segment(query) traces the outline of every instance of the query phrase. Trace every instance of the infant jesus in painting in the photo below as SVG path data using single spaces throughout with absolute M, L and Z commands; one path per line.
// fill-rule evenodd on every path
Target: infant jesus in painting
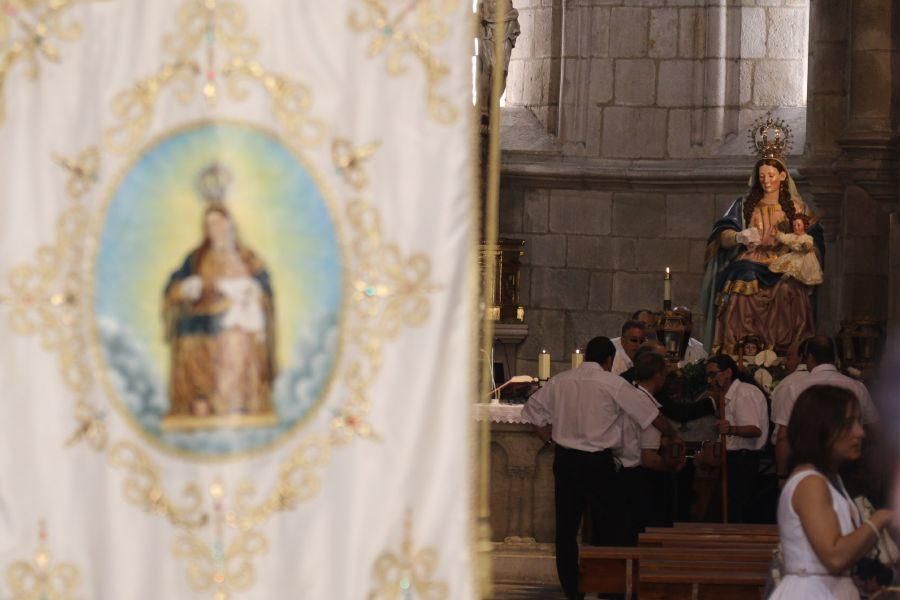
M 778 241 L 788 247 L 791 251 L 776 258 L 769 267 L 772 272 L 783 273 L 785 278 L 793 277 L 802 283 L 809 286 L 818 285 L 823 282 L 823 275 L 820 263 L 814 248 L 813 238 L 806 231 L 809 225 L 809 217 L 799 213 L 792 222 L 793 233 L 777 233 L 776 237 Z

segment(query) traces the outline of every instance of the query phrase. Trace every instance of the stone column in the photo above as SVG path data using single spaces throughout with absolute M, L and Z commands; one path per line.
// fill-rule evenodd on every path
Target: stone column
M 888 305 L 889 309 L 888 320 L 888 332 L 896 331 L 900 324 L 900 213 L 894 211 L 890 216 L 889 226 L 890 230 L 889 247 L 889 294 Z
M 877 200 L 891 204 L 897 201 L 896 180 L 896 162 L 899 154 L 896 142 L 892 133 L 892 112 L 894 86 L 892 82 L 893 0 L 854 0 L 850 4 L 850 54 L 849 117 L 846 128 L 838 141 L 843 151 L 837 167 L 847 181 L 858 185 Z
M 825 282 L 817 292 L 817 330 L 834 333 L 839 326 L 843 286 L 841 252 L 838 235 L 842 228 L 845 185 L 834 164 L 843 151 L 837 140 L 847 127 L 850 49 L 849 20 L 851 0 L 811 0 L 808 85 L 807 134 L 804 161 L 800 171 L 812 194 L 826 237 Z
M 846 25 L 850 10 L 849 0 L 812 0 L 810 7 L 810 50 L 808 80 L 807 141 L 805 151 L 806 159 L 800 171 L 808 183 L 819 211 L 827 242 L 834 242 L 840 225 L 844 185 L 834 168 L 834 162 L 841 152 L 841 147 L 837 141 L 847 124 L 848 102 L 847 89 L 848 85 L 849 37 Z

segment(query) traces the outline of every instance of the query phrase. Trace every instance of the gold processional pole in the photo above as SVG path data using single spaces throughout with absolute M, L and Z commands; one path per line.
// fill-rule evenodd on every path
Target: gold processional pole
M 505 56 L 504 40 L 506 36 L 505 23 L 509 0 L 497 0 L 495 11 L 495 29 L 493 33 L 494 57 L 491 73 L 491 92 L 489 102 L 489 121 L 487 167 L 486 204 L 484 219 L 484 241 L 489 256 L 498 246 L 500 175 L 500 117 L 499 102 L 501 94 Z M 490 418 L 480 420 L 479 437 L 479 503 L 478 512 L 480 555 L 480 585 L 482 597 L 489 597 L 492 591 L 490 503 Z M 492 367 L 491 361 L 493 342 L 493 321 L 489 315 L 488 307 L 492 304 L 490 295 L 492 291 L 495 274 L 495 261 L 488 258 L 485 263 L 481 305 L 483 318 L 481 358 L 482 369 L 479 402 L 489 397 Z

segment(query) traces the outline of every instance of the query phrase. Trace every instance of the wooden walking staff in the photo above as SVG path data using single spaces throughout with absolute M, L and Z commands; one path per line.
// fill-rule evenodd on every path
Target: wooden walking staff
M 727 470 L 728 464 L 726 444 L 726 433 L 720 433 L 721 455 L 721 485 L 722 507 L 722 520 L 723 524 L 728 524 L 728 477 Z M 724 418 L 725 414 L 724 407 L 725 402 L 724 393 L 719 393 L 716 402 L 720 421 Z

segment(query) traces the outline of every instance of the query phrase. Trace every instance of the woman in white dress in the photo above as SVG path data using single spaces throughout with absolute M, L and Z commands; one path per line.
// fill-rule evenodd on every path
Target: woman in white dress
M 868 519 L 862 521 L 838 474 L 840 465 L 860 458 L 862 441 L 865 435 L 860 421 L 860 408 L 854 395 L 846 390 L 830 386 L 812 386 L 800 395 L 789 420 L 788 432 L 793 470 L 781 494 L 778 510 L 778 519 L 784 566 L 783 578 L 769 599 L 783 600 L 857 600 L 861 597 L 851 577 L 852 568 L 876 543 L 879 533 L 891 521 L 891 511 L 878 510 Z

